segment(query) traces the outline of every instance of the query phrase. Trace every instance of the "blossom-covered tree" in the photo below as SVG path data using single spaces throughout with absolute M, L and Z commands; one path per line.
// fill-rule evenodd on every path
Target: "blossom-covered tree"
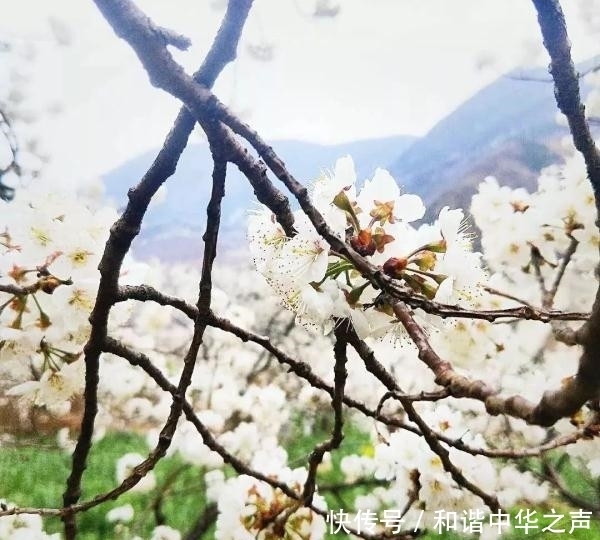
M 568 527 L 583 528 L 600 510 L 597 501 L 573 493 L 561 475 L 564 459 L 587 478 L 598 478 L 600 311 L 598 279 L 600 156 L 588 126 L 571 57 L 564 18 L 558 0 L 532 0 L 549 56 L 557 103 L 570 128 L 572 143 L 563 163 L 541 171 L 536 193 L 501 187 L 495 178 L 484 179 L 469 209 L 481 233 L 481 254 L 475 250 L 464 210 L 444 207 L 432 223 L 421 223 L 426 208 L 418 196 L 401 192 L 393 176 L 381 168 L 366 182 L 358 184 L 351 156 L 343 156 L 308 187 L 299 183 L 274 150 L 224 106 L 210 89 L 221 71 L 232 60 L 252 0 L 231 0 L 214 43 L 198 71 L 190 77 L 174 60 L 167 47 L 187 48 L 188 39 L 152 21 L 129 0 L 94 0 L 109 25 L 135 50 L 152 83 L 182 101 L 182 108 L 154 163 L 128 195 L 129 202 L 120 217 L 94 199 L 56 194 L 34 183 L 0 206 L 5 228 L 0 233 L 0 368 L 6 383 L 2 400 L 42 408 L 58 418 L 73 412 L 83 391 L 77 433 L 60 430 L 59 439 L 73 459 L 62 502 L 51 508 L 18 507 L 7 501 L 0 510 L 0 538 L 31 534 L 46 538 L 39 516 L 60 516 L 66 540 L 77 538 L 77 515 L 130 491 L 155 490 L 154 466 L 172 452 L 203 473 L 206 490 L 198 496 L 210 504 L 217 538 L 321 538 L 337 532 L 364 538 L 414 537 L 427 528 L 493 536 L 507 531 L 508 509 L 546 504 L 545 520 L 557 516 L 551 502 L 559 495 L 572 507 Z M 128 254 L 152 198 L 173 173 L 195 124 L 205 131 L 213 157 L 212 192 L 207 208 L 202 270 L 139 263 Z M 260 205 L 248 219 L 248 241 L 256 273 L 214 267 L 219 245 L 220 210 L 227 180 L 227 167 L 236 165 L 251 183 Z M 116 484 L 112 490 L 81 500 L 81 489 L 90 450 L 107 429 L 145 429 L 150 449 L 147 456 L 126 453 L 116 464 Z M 294 424 L 310 432 L 318 419 L 325 421 L 327 435 L 298 463 L 287 458 L 294 445 Z M 513 526 L 540 532 L 547 524 L 520 510 Z M 360 430 L 366 443 L 360 448 L 345 446 L 344 429 Z M 125 506 L 110 511 L 106 519 L 117 523 L 129 520 L 133 509 Z M 158 523 L 151 538 L 181 538 L 179 531 Z M 336 466 L 345 480 L 334 486 L 323 480 L 326 469 Z M 353 493 L 346 509 L 331 505 L 345 493 Z M 294 212 L 284 187 L 300 206 Z M 200 538 L 206 529 L 186 536 Z

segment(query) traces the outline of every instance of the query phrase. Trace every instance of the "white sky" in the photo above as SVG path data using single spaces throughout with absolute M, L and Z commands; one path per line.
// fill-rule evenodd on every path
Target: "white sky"
M 421 135 L 472 94 L 515 65 L 547 62 L 530 0 L 336 0 L 341 7 L 338 17 L 318 20 L 309 16 L 316 0 L 255 0 L 243 37 L 237 63 L 224 72 L 215 89 L 220 98 L 252 124 L 266 139 L 295 138 L 319 142 L 334 142 L 403 133 Z M 1 0 L 0 38 L 34 40 L 37 46 L 35 74 L 26 89 L 38 102 L 62 104 L 62 113 L 47 117 L 37 128 L 44 147 L 51 153 L 54 173 L 77 180 L 102 173 L 140 153 L 159 146 L 171 125 L 179 105 L 173 98 L 151 86 L 139 62 L 126 43 L 115 36 L 91 0 Z M 138 4 L 160 24 L 186 34 L 195 44 L 189 51 L 175 56 L 191 72 L 197 68 L 219 25 L 224 10 L 213 7 L 219 0 L 139 0 Z M 599 41 L 586 30 L 578 8 L 589 0 L 564 1 L 576 61 L 600 53 Z M 55 48 L 47 20 L 49 15 L 62 22 L 72 35 L 72 46 Z M 260 62 L 248 53 L 248 46 L 273 45 L 273 60 Z

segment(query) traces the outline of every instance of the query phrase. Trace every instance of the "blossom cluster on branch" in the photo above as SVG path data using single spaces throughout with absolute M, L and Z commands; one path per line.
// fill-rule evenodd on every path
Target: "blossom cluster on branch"
M 35 381 L 19 381 L 5 392 L 7 397 L 25 399 L 58 415 L 68 410 L 69 398 L 82 391 L 81 356 L 91 304 L 73 301 L 98 286 L 95 268 L 113 212 L 78 198 L 56 197 L 61 206 L 51 205 L 52 196 L 22 189 L 14 202 L 5 204 L 8 225 L 3 234 L 2 275 L 9 278 L 4 294 L 2 364 L 7 373 L 35 373 Z M 203 353 L 187 394 L 190 402 L 223 446 L 254 468 L 286 482 L 285 425 L 301 413 L 308 428 L 328 406 L 330 395 L 285 374 L 273 363 L 257 370 L 263 356 L 259 348 L 248 349 L 238 338 L 216 330 L 206 335 Z M 350 415 L 372 441 L 361 453 L 345 452 L 340 467 L 349 484 L 374 477 L 385 483 L 355 501 L 356 509 L 412 508 L 406 514 L 407 523 L 425 508 L 424 526 L 433 526 L 433 511 L 441 507 L 468 510 L 481 507 L 481 500 L 455 482 L 418 431 L 395 407 L 382 409 L 404 423 L 408 429 L 397 429 Z M 500 324 L 464 319 L 449 321 L 422 312 L 422 318 L 437 349 L 452 358 L 458 367 L 484 377 L 489 382 L 517 392 L 525 383 L 531 392 L 539 391 L 573 371 L 569 363 L 557 359 L 571 356 L 576 363 L 576 351 L 552 340 L 552 327 L 539 322 Z M 550 490 L 513 466 L 494 467 L 486 454 L 543 445 L 550 432 L 517 421 L 499 422 L 484 416 L 478 404 L 449 400 L 447 405 L 434 401 L 419 405 L 421 419 L 446 441 L 455 442 L 450 454 L 452 461 L 509 506 L 518 502 L 543 503 Z M 318 296 L 328 280 L 337 290 L 339 311 L 315 320 L 306 311 L 295 314 L 302 321 L 326 326 L 347 317 L 354 322 L 353 310 L 367 318 L 370 311 L 378 312 L 377 291 L 346 262 L 346 270 L 331 272 L 343 259 L 330 254 L 308 223 L 304 232 L 297 216 L 298 235 L 288 238 L 265 210 L 248 218 L 253 257 L 272 287 L 289 294 L 289 286 L 308 287 Z M 491 277 L 483 270 L 481 256 L 472 254 L 466 235 L 458 242 L 446 242 L 463 234 L 461 212 L 444 209 L 437 223 L 416 228 L 394 216 L 393 209 L 402 207 L 402 196 L 420 218 L 425 210 L 419 198 L 401 194 L 389 183 L 395 196 L 384 233 L 413 243 L 407 248 L 393 240 L 371 255 L 382 268 L 397 253 L 408 253 L 405 269 L 419 277 L 421 270 L 411 257 L 429 255 L 433 263 L 426 272 L 435 276 L 446 254 L 457 248 L 465 259 L 472 261 L 478 277 L 455 300 L 471 307 L 502 306 L 519 302 L 498 295 L 499 287 L 535 291 L 523 301 L 542 301 L 532 260 L 521 266 L 490 258 Z M 307 359 L 316 377 L 330 385 L 333 359 L 325 354 L 330 338 L 310 328 L 289 333 L 289 324 L 268 292 L 248 271 L 240 297 L 233 303 L 221 289 L 213 290 L 213 309 L 234 325 L 271 333 L 271 340 Z M 149 445 L 156 441 L 158 423 L 168 412 L 170 399 L 140 370 L 112 354 L 104 354 L 99 395 L 105 412 L 97 427 L 102 430 L 132 423 L 149 430 Z M 176 381 L 178 356 L 192 334 L 188 316 L 154 302 L 142 302 L 116 312 L 110 332 L 122 342 L 143 353 L 172 380 Z M 392 314 L 382 312 L 384 332 L 369 332 L 365 337 L 384 367 L 400 381 L 404 392 L 418 396 L 440 391 L 426 367 L 417 359 L 418 351 L 406 336 L 398 341 L 399 323 Z M 229 538 L 233 501 L 238 500 L 241 522 L 250 532 L 262 518 L 247 512 L 253 497 L 259 497 L 267 515 L 278 504 L 273 497 L 283 496 L 282 508 L 293 508 L 295 503 L 262 482 L 246 480 L 249 487 L 242 489 L 238 481 L 209 473 L 212 496 L 220 507 L 219 538 Z M 500 187 L 490 178 L 482 184 L 472 208 L 485 247 L 489 234 L 495 234 L 494 211 L 506 222 L 528 214 L 540 220 L 535 200 L 547 197 L 547 189 L 532 194 Z M 136 264 L 132 260 L 122 272 L 123 283 L 143 280 L 151 290 L 162 290 L 174 297 L 193 298 L 193 270 Z M 385 390 L 375 376 L 366 378 L 360 357 L 351 350 L 348 354 L 346 396 L 375 411 Z M 354 226 L 369 230 L 373 216 L 361 216 L 356 200 L 366 200 L 365 189 L 391 177 L 381 170 L 356 196 L 341 183 L 350 211 L 338 208 L 334 199 L 321 207 L 338 218 L 340 233 L 354 239 Z M 171 449 L 192 464 L 217 470 L 225 465 L 221 457 L 204 446 L 190 423 L 179 428 Z M 542 172 L 541 185 L 546 187 L 550 174 L 561 180 L 553 184 L 557 190 L 569 190 L 582 179 L 564 173 L 569 164 Z M 339 159 L 333 176 L 316 180 L 312 197 L 340 179 L 345 166 L 354 180 L 351 158 Z M 598 471 L 593 458 L 595 441 L 581 441 L 567 450 L 574 456 L 588 455 L 588 475 Z M 536 242 L 522 234 L 517 237 L 525 249 L 548 253 L 546 243 L 560 240 L 542 235 Z M 539 272 L 556 271 L 568 243 L 562 242 Z M 264 308 L 259 316 L 240 303 L 259 296 Z M 573 261 L 566 278 L 575 283 L 587 273 Z M 569 296 L 568 309 L 585 309 L 587 296 Z M 577 230 L 594 229 L 588 214 L 579 218 Z M 123 481 L 127 475 L 124 461 L 115 468 L 116 480 Z M 558 425 L 564 437 L 577 432 L 567 421 Z M 224 268 L 219 283 L 225 288 L 233 276 Z M 562 224 L 574 213 L 567 204 Z M 414 246 L 432 246 L 438 251 L 417 250 Z M 283 304 L 298 309 L 284 293 Z M 144 458 L 129 456 L 131 467 Z M 461 281 L 446 271 L 444 280 Z M 141 490 L 151 489 L 156 484 L 139 484 Z M 247 492 L 249 499 L 231 499 Z M 451 229 L 443 220 L 453 216 Z M 536 362 L 522 362 L 538 354 Z M 67 439 L 62 439 L 66 449 L 72 448 Z
M 0 406 L 20 403 L 27 410 L 42 409 L 58 418 L 70 412 L 78 414 L 78 431 L 59 430 L 60 445 L 73 456 L 62 502 L 50 509 L 1 504 L 0 525 L 44 538 L 37 515 L 61 517 L 67 540 L 77 538 L 77 515 L 127 492 L 157 490 L 154 467 L 165 456 L 175 455 L 198 470 L 206 489 L 197 498 L 214 507 L 215 536 L 221 540 L 248 538 L 320 539 L 325 537 L 332 501 L 348 501 L 347 516 L 398 510 L 406 523 L 418 521 L 422 528 L 434 528 L 436 509 L 480 516 L 519 505 L 543 505 L 556 496 L 599 514 L 598 503 L 578 496 L 563 479 L 557 463 L 564 459 L 588 478 L 598 478 L 598 378 L 594 360 L 600 349 L 598 283 L 591 273 L 598 266 L 600 157 L 585 122 L 559 4 L 552 1 L 553 11 L 534 0 L 556 83 L 558 104 L 567 118 L 575 146 L 563 164 L 542 170 L 537 191 L 510 190 L 489 177 L 482 183 L 470 206 L 482 252 L 475 251 L 463 210 L 443 208 L 433 223 L 420 223 L 426 210 L 420 197 L 402 192 L 389 173 L 379 168 L 369 180 L 357 179 L 351 156 L 342 157 L 307 189 L 296 180 L 272 148 L 228 110 L 210 90 L 219 72 L 233 57 L 251 0 L 231 0 L 221 28 L 200 70 L 192 78 L 175 62 L 167 46 L 186 48 L 188 39 L 153 23 L 129 0 L 95 0 L 116 34 L 130 42 L 154 83 L 182 101 L 182 109 L 156 160 L 137 186 L 129 190 L 127 206 L 115 222 L 115 212 L 89 199 L 43 190 L 34 184 L 0 207 L 5 223 L 0 233 L 0 367 L 5 381 Z M 196 122 L 207 134 L 213 160 L 212 190 L 207 209 L 202 269 L 136 263 L 128 253 L 153 196 L 172 173 Z M 248 241 L 256 272 L 213 266 L 218 252 L 221 202 L 226 193 L 227 163 L 233 163 L 247 176 L 262 206 L 248 217 Z M 118 428 L 145 432 L 149 454 L 127 453 L 115 462 L 115 487 L 81 500 L 81 485 L 91 447 L 108 431 Z M 421 531 L 395 530 L 380 522 L 369 534 L 354 527 L 352 535 L 365 538 L 411 537 Z M 120 535 L 137 533 L 128 526 L 133 510 L 125 505 L 106 515 Z M 180 539 L 180 532 L 158 522 L 151 539 Z M 289 458 L 299 437 L 311 437 L 311 449 L 298 460 Z M 266 172 L 269 168 L 301 205 L 297 212 Z M 333 469 L 345 480 L 335 485 L 324 480 Z M 350 430 L 361 442 L 359 449 L 345 440 Z M 259 153 L 260 161 L 247 151 L 242 141 Z
M 98 283 L 97 268 L 109 225 L 115 219 L 115 211 L 108 207 L 93 209 L 87 205 L 85 198 L 43 190 L 36 186 L 19 190 L 13 202 L 0 201 L 4 227 L 0 235 L 0 268 L 2 300 L 0 307 L 0 358 L 4 381 L 10 382 L 16 374 L 29 371 L 37 375 L 38 380 L 23 383 L 8 389 L 7 395 L 28 395 L 34 404 L 53 408 L 63 406 L 72 395 L 81 391 L 84 366 L 81 357 L 82 348 L 89 336 L 88 318 L 93 304 Z
M 469 306 L 479 293 L 479 285 L 484 275 L 479 254 L 472 251 L 462 210 L 442 209 L 436 223 L 415 228 L 410 224 L 424 216 L 425 208 L 419 196 L 401 193 L 397 183 L 386 170 L 380 169 L 357 191 L 353 160 L 348 156 L 338 160 L 333 173 L 317 180 L 312 187 L 311 201 L 340 239 L 347 240 L 357 253 L 365 257 L 389 276 L 401 282 L 407 290 L 432 300 Z M 296 312 L 298 322 L 323 327 L 327 333 L 331 331 L 335 318 L 350 318 L 360 337 L 403 334 L 389 305 L 379 299 L 380 291 L 354 267 L 353 263 L 341 254 L 331 253 L 328 245 L 300 210 L 294 214 L 297 234 L 288 238 L 267 207 L 250 218 L 248 235 L 255 264 L 287 306 Z

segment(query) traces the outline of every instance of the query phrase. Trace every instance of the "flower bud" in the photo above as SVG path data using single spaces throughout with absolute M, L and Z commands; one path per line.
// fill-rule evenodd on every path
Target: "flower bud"
M 333 198 L 333 204 L 340 209 L 347 212 L 352 213 L 354 212 L 352 205 L 344 190 L 342 190 Z
M 439 285 L 441 285 L 448 277 L 448 275 L 442 274 L 431 274 L 430 277 Z
M 391 257 L 384 263 L 383 268 L 383 272 L 387 275 L 394 278 L 401 278 L 403 270 L 407 267 L 408 262 L 406 258 L 401 258 Z
M 48 328 L 51 324 L 50 318 L 49 317 L 45 312 L 41 312 L 36 324 L 39 328 L 44 329 Z
M 438 288 L 437 286 L 427 281 L 421 276 L 417 275 L 409 274 L 405 272 L 402 275 L 402 277 L 405 281 L 414 291 L 423 295 L 430 300 L 434 298 Z
M 370 230 L 368 229 L 362 229 L 358 234 L 350 239 L 350 243 L 353 249 L 362 256 L 369 256 L 374 254 L 377 247 Z
M 342 190 L 333 198 L 333 204 L 340 209 L 346 212 L 347 216 L 357 232 L 360 228 L 357 216 L 356 215 L 356 210 L 354 206 L 347 196 L 344 190 Z
M 52 294 L 57 287 L 64 283 L 57 278 L 51 275 L 45 276 L 39 279 L 38 283 L 41 290 L 48 294 Z

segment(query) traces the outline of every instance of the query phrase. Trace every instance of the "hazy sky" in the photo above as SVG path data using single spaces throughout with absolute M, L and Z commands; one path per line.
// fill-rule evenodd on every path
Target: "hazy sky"
M 321 142 L 333 142 L 403 133 L 421 135 L 469 96 L 515 65 L 547 62 L 530 0 L 331 0 L 342 8 L 335 18 L 311 18 L 316 0 L 256 0 L 243 35 L 238 62 L 225 71 L 215 89 L 219 97 L 269 139 L 296 138 Z M 41 102 L 62 104 L 62 112 L 48 117 L 39 126 L 41 140 L 53 156 L 55 172 L 72 178 L 100 174 L 137 154 L 158 146 L 168 131 L 179 105 L 169 96 L 151 86 L 139 62 L 125 42 L 116 38 L 91 0 L 0 0 L 3 15 L 0 25 L 0 38 L 36 43 L 35 73 L 26 90 Z M 141 0 L 137 3 L 162 26 L 173 28 L 190 37 L 195 45 L 188 51 L 174 55 L 191 72 L 197 68 L 214 35 L 224 11 L 221 0 Z M 586 30 L 580 7 L 591 0 L 570 0 L 565 3 L 575 59 L 583 59 L 600 52 L 597 37 Z M 53 19 L 55 28 L 69 36 L 70 46 L 57 47 L 47 19 Z M 249 49 L 271 50 L 271 61 L 258 61 Z

